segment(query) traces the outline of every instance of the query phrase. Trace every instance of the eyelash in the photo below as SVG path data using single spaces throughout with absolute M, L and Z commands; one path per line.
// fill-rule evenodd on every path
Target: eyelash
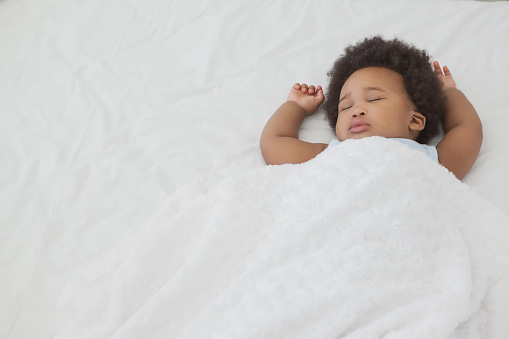
M 367 100 L 369 102 L 378 101 L 384 99 L 382 98 L 376 98 Z M 341 110 L 341 112 L 346 110 L 352 107 L 353 106 L 349 106 L 344 108 Z

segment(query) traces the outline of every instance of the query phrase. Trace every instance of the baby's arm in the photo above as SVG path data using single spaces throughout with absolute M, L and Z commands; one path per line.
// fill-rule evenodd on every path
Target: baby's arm
M 446 112 L 443 123 L 444 125 L 444 137 L 437 146 L 438 157 L 441 164 L 452 172 L 458 179 L 462 179 L 472 167 L 480 151 L 483 137 L 482 124 L 475 109 L 463 93 L 455 87 L 456 85 L 448 68 L 445 65 L 443 74 L 439 64 L 436 60 L 433 64 L 438 77 L 442 80 L 447 99 L 446 104 Z
M 295 84 L 292 88 L 286 102 L 280 106 L 268 121 L 261 135 L 260 144 L 262 155 L 266 163 L 270 165 L 276 165 L 288 163 L 296 164 L 305 162 L 313 158 L 327 148 L 327 144 L 306 142 L 298 139 L 298 131 L 305 117 L 315 113 L 324 100 L 323 90 L 319 85 L 315 90 L 315 86 L 311 85 L 309 87 L 305 84 Z

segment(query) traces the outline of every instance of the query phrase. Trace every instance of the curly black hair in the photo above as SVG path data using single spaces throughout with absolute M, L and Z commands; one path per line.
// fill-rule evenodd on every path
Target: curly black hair
M 439 133 L 439 125 L 445 111 L 445 97 L 440 79 L 436 75 L 433 69 L 430 57 L 427 52 L 398 39 L 386 40 L 379 36 L 375 36 L 363 40 L 354 45 L 347 46 L 344 52 L 335 62 L 332 68 L 327 74 L 330 80 L 325 101 L 323 107 L 330 125 L 334 131 L 338 117 L 338 108 L 340 92 L 347 79 L 356 71 L 368 67 L 382 67 L 396 72 L 402 75 L 405 89 L 417 111 L 426 117 L 425 127 L 420 133 L 416 141 L 425 144 Z

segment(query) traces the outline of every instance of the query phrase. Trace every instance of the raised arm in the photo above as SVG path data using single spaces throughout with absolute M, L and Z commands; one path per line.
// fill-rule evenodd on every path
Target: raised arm
M 305 84 L 301 85 L 297 83 L 292 88 L 286 102 L 280 106 L 268 121 L 261 135 L 260 144 L 262 155 L 266 163 L 270 165 L 276 165 L 288 163 L 296 164 L 305 162 L 313 158 L 324 150 L 328 145 L 319 143 L 310 143 L 298 139 L 298 135 L 299 129 L 305 117 L 315 113 L 324 100 L 323 89 L 319 86 L 310 85 L 309 87 Z
M 443 68 L 443 74 L 439 64 L 436 60 L 433 64 L 438 77 L 443 81 L 446 98 L 446 112 L 443 123 L 444 127 L 444 137 L 437 146 L 438 157 L 441 164 L 448 169 L 460 180 L 464 177 L 474 164 L 480 151 L 483 137 L 482 124 L 474 107 L 462 92 L 456 88 L 456 85 L 447 66 Z

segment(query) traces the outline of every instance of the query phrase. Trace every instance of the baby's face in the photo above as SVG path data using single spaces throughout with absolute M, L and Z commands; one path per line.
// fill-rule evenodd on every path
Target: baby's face
M 406 138 L 415 139 L 419 133 L 412 122 L 415 114 L 421 114 L 414 111 L 414 106 L 404 88 L 403 79 L 401 75 L 389 69 L 377 67 L 371 67 L 358 70 L 349 77 L 341 90 L 338 108 L 339 113 L 336 128 L 337 137 L 341 141 L 352 138 L 357 139 L 372 136 L 382 136 L 388 138 Z

